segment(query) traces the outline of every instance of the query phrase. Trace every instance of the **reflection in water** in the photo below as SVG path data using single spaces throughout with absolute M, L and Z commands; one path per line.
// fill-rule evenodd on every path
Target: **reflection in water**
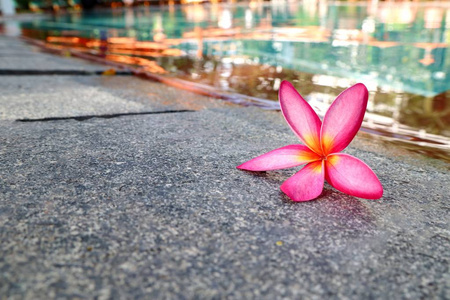
M 430 3 L 425 6 L 419 3 L 401 2 L 389 3 L 373 1 L 368 4 L 328 4 L 324 1 L 309 0 L 301 2 L 272 1 L 268 4 L 253 1 L 245 5 L 216 4 L 153 8 L 146 7 L 55 16 L 51 19 L 22 24 L 22 34 L 46 41 L 48 48 L 82 53 L 169 77 L 175 77 L 231 92 L 259 98 L 275 100 L 281 80 L 290 80 L 316 109 L 322 116 L 332 100 L 345 88 L 357 82 L 364 82 L 370 91 L 368 113 L 363 126 L 365 130 L 401 144 L 408 148 L 412 147 L 450 161 L 450 56 L 450 6 L 443 3 Z

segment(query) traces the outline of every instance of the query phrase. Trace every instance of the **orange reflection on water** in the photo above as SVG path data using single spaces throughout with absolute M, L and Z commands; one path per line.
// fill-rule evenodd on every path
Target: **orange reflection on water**
M 108 37 L 107 40 L 108 43 L 111 44 L 127 44 L 136 42 L 136 38 L 132 37 Z
M 434 63 L 435 61 L 434 57 L 433 56 L 430 52 L 431 51 L 426 51 L 424 58 L 420 59 L 419 62 L 424 65 L 427 66 L 428 66 Z
M 182 50 L 176 49 L 165 49 L 162 51 L 140 51 L 136 50 L 116 49 L 112 48 L 114 49 L 108 49 L 108 53 L 115 54 L 123 54 L 133 56 L 157 57 L 170 56 L 181 56 L 185 54 Z
M 444 43 L 425 43 L 421 42 L 423 43 L 414 43 L 414 46 L 418 48 L 429 49 L 431 50 L 437 48 L 444 48 L 448 47 L 448 44 Z
M 123 63 L 130 65 L 136 65 L 141 67 L 146 71 L 154 73 L 161 74 L 167 73 L 168 72 L 161 67 L 154 61 L 149 60 L 144 58 L 137 57 L 133 57 L 121 55 L 116 55 L 110 54 L 105 56 L 105 59 L 116 62 Z
M 207 39 L 205 38 L 218 37 L 233 37 L 236 35 L 241 33 L 241 28 L 237 27 L 231 29 L 213 28 L 205 28 L 195 27 L 197 28 L 192 31 L 184 32 L 182 36 L 186 39 L 191 39 L 200 37 L 199 36 L 199 29 L 201 29 L 201 37 Z
M 46 41 L 50 43 L 54 43 L 71 44 L 79 44 L 81 40 L 77 37 L 58 37 L 50 36 L 46 38 Z
M 368 41 L 368 45 L 380 48 L 387 48 L 394 47 L 399 45 L 401 44 L 397 42 L 387 41 L 381 41 L 373 40 L 369 42 Z
M 148 42 L 138 41 L 134 38 L 128 37 L 111 37 L 105 40 L 95 39 L 91 39 L 76 37 L 64 37 L 50 36 L 46 38 L 48 48 L 56 50 L 70 49 L 85 53 L 98 54 L 102 54 L 114 61 L 129 64 L 142 66 L 145 70 L 158 73 L 165 73 L 164 69 L 160 68 L 155 62 L 135 56 L 153 57 L 174 56 L 180 56 L 185 55 L 185 52 L 179 49 L 169 47 L 180 42 L 179 41 L 169 40 L 161 42 Z
M 234 27 L 229 29 L 219 28 L 203 28 L 197 27 L 192 31 L 184 32 L 182 36 L 184 38 L 179 42 L 187 42 L 188 40 L 199 39 L 207 41 L 212 40 L 216 41 L 233 39 L 252 40 L 270 41 L 274 40 L 281 41 L 304 42 L 327 42 L 329 38 L 330 34 L 329 30 L 316 26 L 294 27 L 280 27 L 270 30 L 264 27 L 259 26 L 251 31 L 246 31 L 239 27 Z
M 146 42 L 134 41 L 136 42 L 128 43 L 115 43 L 107 46 L 110 48 L 115 49 L 119 48 L 122 49 L 126 49 L 147 50 L 163 50 L 168 48 L 168 46 L 164 44 L 160 43 L 152 42 Z

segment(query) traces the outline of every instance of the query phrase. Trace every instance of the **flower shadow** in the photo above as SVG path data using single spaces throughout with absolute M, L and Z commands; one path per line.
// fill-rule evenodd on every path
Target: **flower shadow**
M 255 177 L 261 178 L 265 178 L 269 183 L 280 184 L 281 184 L 288 178 L 297 172 L 298 170 L 293 171 L 293 169 L 289 169 L 291 170 L 282 170 L 260 171 L 253 171 L 241 170 L 244 172 Z
M 373 228 L 376 223 L 376 219 L 371 211 L 370 205 L 366 204 L 366 201 L 373 201 L 371 200 L 365 200 L 345 194 L 335 190 L 327 184 L 325 184 L 324 189 L 320 196 L 315 200 L 304 202 L 294 202 L 286 195 L 280 191 L 280 197 L 285 204 L 291 205 L 294 210 L 300 212 L 307 208 L 315 218 L 321 219 L 325 223 L 333 222 L 347 228 L 358 229 L 360 230 L 364 228 L 366 229 Z
M 313 218 L 320 219 L 324 226 L 330 222 L 341 224 L 343 227 L 356 229 L 371 228 L 375 226 L 376 220 L 371 211 L 370 205 L 365 202 L 374 200 L 366 200 L 345 194 L 336 190 L 327 183 L 325 183 L 323 191 L 319 197 L 311 201 L 299 202 L 292 201 L 289 197 L 280 190 L 279 192 L 281 204 L 291 206 L 294 214 L 298 213 L 305 217 L 305 210 L 307 210 L 309 215 Z M 287 170 L 265 171 L 258 172 L 250 171 L 245 172 L 259 178 L 263 178 L 270 183 L 276 185 L 280 185 L 288 178 L 293 175 L 291 169 Z

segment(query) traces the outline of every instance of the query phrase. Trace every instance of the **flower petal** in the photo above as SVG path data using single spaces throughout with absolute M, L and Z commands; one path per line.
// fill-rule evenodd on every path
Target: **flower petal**
M 320 156 L 313 152 L 307 147 L 303 145 L 289 145 L 271 151 L 267 153 L 252 159 L 236 167 L 240 169 L 252 171 L 264 171 L 280 169 L 293 167 L 301 165 L 312 161 L 319 160 Z
M 319 161 L 311 162 L 293 176 L 284 182 L 281 186 L 281 190 L 287 195 L 294 201 L 308 201 L 317 198 L 321 193 L 323 189 L 324 181 L 324 172 L 323 161 L 321 160 Z
M 280 86 L 279 93 L 279 99 L 282 112 L 287 122 L 291 128 L 305 145 L 306 145 L 313 151 L 321 155 L 322 152 L 320 144 L 320 135 L 321 121 L 317 115 L 311 107 L 288 81 L 283 81 Z
M 334 187 L 340 191 L 353 196 L 369 199 L 377 199 L 382 197 L 383 193 L 383 188 L 375 173 L 365 163 L 358 159 L 347 154 L 339 153 L 339 154 L 328 155 L 325 165 L 326 180 Z
M 349 145 L 361 126 L 367 105 L 368 97 L 368 92 L 366 87 L 363 84 L 359 83 L 342 92 L 331 105 L 324 117 L 321 132 L 321 141 L 323 153 L 325 155 L 341 151 Z

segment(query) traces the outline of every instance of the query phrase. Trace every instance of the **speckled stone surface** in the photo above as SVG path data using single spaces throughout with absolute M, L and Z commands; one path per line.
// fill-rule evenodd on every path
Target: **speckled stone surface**
M 279 189 L 280 184 L 299 169 L 254 173 L 237 170 L 235 166 L 257 155 L 285 145 L 298 142 L 279 113 L 235 106 L 132 77 L 120 76 L 2 76 L 0 82 L 0 289 L 0 299 L 448 299 L 450 292 L 449 167 L 442 162 L 420 158 L 393 156 L 376 142 L 357 138 L 346 152 L 362 159 L 376 171 L 385 189 L 383 198 L 375 201 L 358 199 L 338 192 L 327 185 L 319 200 L 303 203 L 292 203 Z M 22 118 L 69 117 L 125 113 L 136 111 L 152 111 L 160 113 L 83 120 L 68 119 L 27 123 L 14 121 Z M 187 109 L 191 112 L 173 112 Z
M 305 203 L 292 203 L 279 189 L 279 185 L 293 173 L 294 169 L 254 174 L 235 169 L 236 165 L 258 154 L 297 141 L 277 113 L 263 112 L 258 109 L 222 108 L 175 114 L 164 114 L 81 121 L 68 120 L 32 123 L 0 122 L 1 155 L 0 174 L 1 182 L 0 223 L 2 241 L 0 251 L 0 293 L 10 299 L 34 299 L 47 295 L 58 298 L 131 298 L 174 299 L 251 298 L 255 299 L 300 298 L 353 298 L 358 299 L 449 298 L 449 251 L 448 204 L 450 175 L 443 169 L 408 164 L 379 154 L 350 148 L 348 152 L 366 161 L 377 173 L 385 189 L 384 197 L 378 201 L 363 200 L 342 194 L 327 186 L 319 200 Z
M 224 104 L 217 100 L 208 99 L 189 92 L 183 92 L 171 87 L 160 88 L 161 84 L 129 76 L 0 76 L 0 120 L 35 119 L 58 117 L 72 117 L 79 116 L 142 112 L 155 112 L 171 110 L 197 110 L 207 108 L 223 106 Z

